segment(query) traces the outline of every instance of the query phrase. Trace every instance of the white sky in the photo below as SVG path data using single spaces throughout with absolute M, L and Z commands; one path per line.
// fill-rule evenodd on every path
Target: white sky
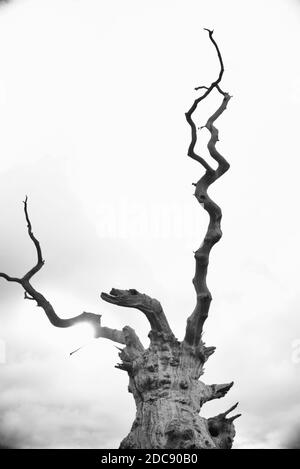
M 46 264 L 34 281 L 64 318 L 84 310 L 103 313 L 103 324 L 120 328 L 129 323 L 147 344 L 148 324 L 140 312 L 108 305 L 99 299 L 100 292 L 115 288 L 135 288 L 160 299 L 177 336 L 182 339 L 186 319 L 195 304 L 191 280 L 194 270 L 193 251 L 200 245 L 208 220 L 193 197 L 193 183 L 202 175 L 201 167 L 186 157 L 190 136 L 184 115 L 195 97 L 194 86 L 211 83 L 218 72 L 216 56 L 203 27 L 213 28 L 225 62 L 224 88 L 234 96 L 220 122 L 220 150 L 232 165 L 230 171 L 211 190 L 212 197 L 223 207 L 223 237 L 212 253 L 208 282 L 214 299 L 205 330 L 206 343 L 218 348 L 207 364 L 204 381 L 208 383 L 236 382 L 226 398 L 206 405 L 202 414 L 212 416 L 238 401 L 243 415 L 237 422 L 236 448 L 283 447 L 299 421 L 300 354 L 296 351 L 300 341 L 298 270 L 300 256 L 297 247 L 300 228 L 298 220 L 299 179 L 298 114 L 300 99 L 300 66 L 297 56 L 300 33 L 300 3 L 295 0 L 226 0 L 101 1 L 97 0 L 15 0 L 0 8 L 0 207 L 1 213 L 0 252 L 1 270 L 19 276 L 34 264 L 35 253 L 26 233 L 21 202 L 28 193 L 33 230 L 41 242 Z M 134 417 L 133 397 L 127 393 L 127 376 L 113 366 L 119 360 L 112 342 L 98 339 L 69 360 L 68 353 L 89 338 L 87 330 L 56 330 L 30 301 L 25 302 L 19 287 L 1 281 L 1 321 L 0 338 L 5 345 L 7 359 L 0 366 L 0 443 L 20 447 L 116 447 L 129 430 Z M 215 98 L 198 113 L 199 126 L 218 102 Z M 200 141 L 205 145 L 205 131 Z

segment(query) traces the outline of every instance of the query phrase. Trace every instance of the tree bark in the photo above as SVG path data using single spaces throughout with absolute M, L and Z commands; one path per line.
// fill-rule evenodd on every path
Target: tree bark
M 233 421 L 237 416 L 227 419 L 225 413 L 207 420 L 199 415 L 202 405 L 207 401 L 223 397 L 234 383 L 206 385 L 198 379 L 203 373 L 203 366 L 211 352 L 202 344 L 195 348 L 185 341 L 179 342 L 170 330 L 161 307 L 157 301 L 134 290 L 112 290 L 110 295 L 102 293 L 102 297 L 105 301 L 122 306 L 133 307 L 145 311 L 145 305 L 154 304 L 158 314 L 157 321 L 152 321 L 152 312 L 147 307 L 147 315 L 151 316 L 152 326 L 149 334 L 150 342 L 150 347 L 145 350 L 132 329 L 127 327 L 123 329 L 126 347 L 120 351 L 119 355 L 121 362 L 116 367 L 127 372 L 129 377 L 129 392 L 133 394 L 136 406 L 136 416 L 130 432 L 126 438 L 121 442 L 120 448 L 141 449 L 169 449 L 173 448 L 188 449 L 230 448 L 235 434 Z
M 203 368 L 203 356 L 194 354 L 182 343 L 175 340 L 153 345 L 136 359 L 127 371 L 129 376 L 129 389 L 132 393 L 136 404 L 136 417 L 129 434 L 121 443 L 120 448 L 141 449 L 197 449 L 230 448 L 235 434 L 234 427 L 231 421 L 223 416 L 213 427 L 212 423 L 199 415 L 202 405 L 208 400 L 224 396 L 231 386 L 231 384 L 220 386 L 220 390 L 216 392 L 210 387 L 198 380 Z

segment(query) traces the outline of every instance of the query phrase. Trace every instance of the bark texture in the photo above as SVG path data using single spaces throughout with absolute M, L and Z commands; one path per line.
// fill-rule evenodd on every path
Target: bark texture
M 127 372 L 129 377 L 129 392 L 133 394 L 136 405 L 136 417 L 129 434 L 122 442 L 120 447 L 133 449 L 146 448 L 186 448 L 204 449 L 215 448 L 230 448 L 234 437 L 234 430 L 233 421 L 238 415 L 226 419 L 227 414 L 237 406 L 235 406 L 225 413 L 207 420 L 199 415 L 200 409 L 205 402 L 223 397 L 232 386 L 233 382 L 222 384 L 207 385 L 198 379 L 203 373 L 203 365 L 215 349 L 211 347 L 206 347 L 202 341 L 198 346 L 191 345 L 184 340 L 181 342 L 177 340 L 171 330 L 161 306 L 158 301 L 140 293 L 136 289 L 124 290 L 111 289 L 110 294 L 102 293 L 102 299 L 119 306 L 134 307 L 145 313 L 151 325 L 149 348 L 145 350 L 133 330 L 127 326 L 123 330 L 126 347 L 120 350 L 119 356 L 121 361 L 116 367 Z M 154 313 L 157 320 L 152 321 Z
M 59 327 L 69 327 L 79 322 L 89 322 L 94 326 L 95 336 L 108 339 L 124 346 L 119 349 L 120 362 L 116 367 L 127 372 L 129 379 L 128 391 L 132 394 L 136 404 L 136 416 L 129 434 L 121 443 L 121 448 L 172 449 L 231 449 L 235 431 L 233 422 L 240 414 L 228 417 L 238 404 L 233 405 L 229 410 L 216 416 L 206 419 L 200 415 L 201 407 L 209 400 L 222 398 L 230 389 L 234 382 L 208 385 L 199 380 L 204 371 L 204 365 L 216 347 L 206 347 L 202 339 L 203 326 L 207 317 L 212 297 L 206 282 L 209 257 L 212 247 L 221 239 L 221 209 L 210 197 L 208 193 L 209 186 L 224 174 L 229 168 L 229 164 L 216 148 L 219 134 L 214 122 L 224 112 L 231 96 L 220 88 L 220 84 L 224 71 L 223 61 L 218 47 L 213 37 L 213 31 L 207 30 L 218 57 L 220 66 L 218 78 L 209 86 L 199 86 L 195 90 L 204 90 L 202 95 L 196 99 L 186 114 L 186 119 L 191 129 L 191 140 L 187 155 L 201 164 L 206 171 L 195 185 L 195 197 L 209 215 L 208 229 L 201 245 L 195 252 L 195 274 L 193 279 L 196 295 L 196 302 L 194 310 L 187 320 L 185 335 L 183 341 L 178 341 L 174 335 L 159 301 L 134 289 L 122 290 L 114 288 L 109 293 L 101 293 L 101 297 L 104 301 L 120 306 L 139 309 L 146 317 L 150 326 L 150 345 L 146 350 L 131 327 L 125 326 L 121 331 L 101 326 L 101 315 L 85 312 L 77 316 L 65 319 L 59 317 L 51 304 L 32 284 L 32 278 L 44 265 L 40 243 L 34 235 L 28 213 L 27 197 L 24 202 L 24 211 L 29 236 L 36 248 L 37 258 L 36 264 L 23 277 L 13 277 L 5 273 L 0 273 L 0 277 L 10 282 L 18 283 L 24 290 L 24 299 L 36 301 L 37 306 L 43 309 L 52 325 Z M 222 98 L 220 105 L 208 119 L 204 127 L 209 131 L 210 137 L 207 146 L 210 157 L 218 164 L 214 170 L 207 161 L 196 152 L 197 138 L 197 129 L 193 116 L 200 102 L 209 96 L 210 92 L 217 92 Z

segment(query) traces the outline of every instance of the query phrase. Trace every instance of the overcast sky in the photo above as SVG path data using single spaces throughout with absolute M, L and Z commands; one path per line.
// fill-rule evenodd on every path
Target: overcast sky
M 179 340 L 183 337 L 186 319 L 193 309 L 195 300 L 191 281 L 194 271 L 193 251 L 199 247 L 207 226 L 207 216 L 193 197 L 193 183 L 202 175 L 202 168 L 186 156 L 190 135 L 184 116 L 196 95 L 194 86 L 211 83 L 219 71 L 216 56 L 203 27 L 213 28 L 225 61 L 224 89 L 234 96 L 218 124 L 220 131 L 219 149 L 231 164 L 231 169 L 209 192 L 223 209 L 223 239 L 212 251 L 208 282 L 214 299 L 205 328 L 205 342 L 218 348 L 206 365 L 205 383 L 236 382 L 226 398 L 207 404 L 202 413 L 208 418 L 238 402 L 243 415 L 236 423 L 235 448 L 275 448 L 296 445 L 300 412 L 299 235 L 299 148 L 300 64 L 297 57 L 300 37 L 300 2 L 296 0 L 179 0 L 49 0 L 14 0 L 0 7 L 0 200 L 1 220 L 0 243 L 0 270 L 18 276 L 33 266 L 36 254 L 26 232 L 21 202 L 27 193 L 34 231 L 41 243 L 46 264 L 33 282 L 53 304 L 61 317 L 78 314 L 84 310 L 103 314 L 102 324 L 119 328 L 127 324 L 134 327 L 147 346 L 148 324 L 140 312 L 103 303 L 98 295 L 112 287 L 138 289 L 159 299 Z M 136 412 L 131 394 L 127 394 L 127 374 L 114 368 L 118 358 L 114 343 L 99 339 L 90 342 L 91 331 L 81 326 L 67 330 L 54 329 L 33 302 L 24 301 L 21 287 L 0 280 L 0 445 L 27 448 L 117 447 L 130 428 Z M 215 97 L 196 114 L 200 126 L 221 98 Z M 69 359 L 69 352 L 87 341 L 89 345 Z M 206 134 L 203 130 L 201 154 L 205 155 Z

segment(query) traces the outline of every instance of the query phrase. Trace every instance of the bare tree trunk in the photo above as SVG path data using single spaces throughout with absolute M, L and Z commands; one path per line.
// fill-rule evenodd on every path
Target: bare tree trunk
M 190 350 L 176 340 L 162 343 L 153 344 L 143 356 L 135 362 L 134 372 L 129 372 L 130 380 L 130 390 L 133 394 L 137 408 L 135 421 L 129 434 L 121 443 L 121 448 L 212 448 L 221 447 L 230 449 L 234 435 L 233 427 L 227 424 L 219 431 L 215 432 L 216 440 L 209 430 L 209 422 L 199 415 L 202 404 L 208 400 L 222 396 L 231 388 L 232 383 L 218 386 L 207 386 L 197 379 L 202 370 L 202 357 L 193 355 Z M 222 425 L 226 422 L 225 417 L 221 421 Z
M 214 351 L 214 347 L 207 347 L 202 343 L 197 347 L 191 346 L 185 341 L 179 342 L 172 333 L 160 304 L 157 300 L 151 298 L 134 290 L 122 290 L 112 289 L 110 295 L 105 293 L 101 295 L 104 300 L 117 305 L 136 308 L 145 313 L 152 326 L 149 336 L 151 343 L 149 348 L 145 351 L 133 330 L 127 326 L 123 330 L 126 347 L 120 350 L 121 363 L 116 366 L 127 372 L 129 377 L 129 390 L 133 395 L 136 405 L 136 417 L 129 434 L 122 442 L 120 448 L 161 448 L 230 448 L 235 434 L 234 430 L 233 421 L 237 416 L 226 419 L 227 414 L 234 409 L 236 405 L 223 414 L 208 420 L 198 415 L 201 407 L 207 401 L 223 397 L 234 383 L 206 385 L 198 379 L 203 373 L 203 364 Z
M 227 411 L 209 419 L 205 419 L 199 415 L 202 406 L 207 401 L 223 397 L 234 383 L 205 385 L 199 378 L 203 373 L 203 366 L 216 347 L 206 347 L 202 339 L 203 326 L 207 316 L 212 298 L 206 283 L 206 278 L 210 252 L 214 244 L 219 241 L 222 235 L 220 225 L 222 216 L 220 207 L 210 198 L 207 192 L 210 185 L 229 169 L 229 164 L 217 150 L 218 132 L 213 123 L 224 111 L 230 98 L 229 94 L 222 91 L 220 84 L 224 70 L 222 58 L 212 32 L 207 30 L 211 41 L 216 49 L 220 64 L 220 72 L 217 80 L 208 87 L 200 86 L 195 90 L 204 89 L 203 95 L 196 99 L 186 115 L 187 121 L 191 128 L 191 142 L 187 154 L 207 170 L 195 185 L 195 195 L 197 200 L 209 214 L 209 223 L 206 235 L 200 247 L 195 253 L 196 270 L 193 282 L 196 294 L 196 302 L 195 309 L 187 320 L 185 336 L 181 342 L 176 339 L 169 325 L 161 304 L 156 300 L 134 289 L 126 290 L 112 289 L 110 294 L 101 293 L 102 299 L 116 305 L 139 309 L 148 319 L 151 330 L 149 334 L 150 346 L 145 350 L 134 330 L 126 325 L 121 331 L 101 326 L 101 315 L 85 312 L 70 319 L 60 319 L 50 302 L 31 285 L 32 278 L 44 265 L 41 248 L 38 240 L 33 234 L 27 208 L 27 197 L 24 203 L 24 211 L 29 235 L 36 248 L 37 264 L 22 277 L 12 277 L 5 273 L 0 273 L 0 277 L 10 282 L 15 282 L 23 286 L 25 299 L 32 300 L 43 309 L 49 320 L 56 327 L 69 327 L 79 322 L 88 322 L 94 325 L 95 337 L 105 338 L 126 346 L 118 350 L 121 361 L 116 367 L 127 372 L 129 377 L 129 390 L 133 395 L 136 405 L 136 416 L 130 432 L 121 444 L 120 448 L 147 448 L 151 449 L 182 448 L 188 449 L 231 448 L 235 432 L 233 422 L 240 414 L 227 418 L 228 414 L 237 407 L 237 403 Z M 200 156 L 194 151 L 197 141 L 197 129 L 193 119 L 193 114 L 199 103 L 214 90 L 223 96 L 219 107 L 208 120 L 205 126 L 211 134 L 207 146 L 210 156 L 219 164 L 215 170 Z

